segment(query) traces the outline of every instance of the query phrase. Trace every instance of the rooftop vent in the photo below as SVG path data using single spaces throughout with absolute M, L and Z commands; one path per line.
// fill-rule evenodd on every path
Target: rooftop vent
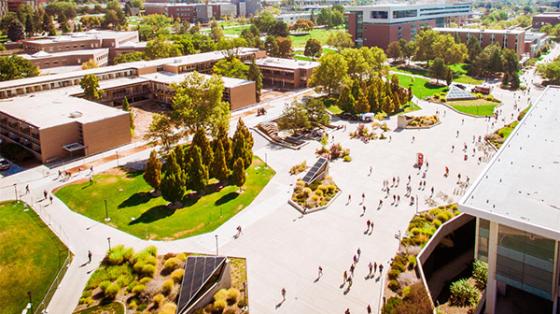
M 78 111 L 73 111 L 75 112 L 71 112 L 69 115 L 70 118 L 79 118 L 83 116 L 83 114 L 82 113 Z

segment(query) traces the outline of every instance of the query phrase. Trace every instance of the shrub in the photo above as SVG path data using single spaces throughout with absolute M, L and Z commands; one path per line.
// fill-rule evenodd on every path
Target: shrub
M 181 262 L 181 260 L 175 257 L 171 257 L 173 258 L 170 258 L 166 261 L 165 262 L 163 268 L 165 272 L 170 272 L 176 269 L 180 266 Z
M 161 294 L 156 294 L 152 299 L 153 303 L 155 304 L 159 307 L 165 298 L 165 296 L 160 293 Z
M 412 270 L 416 267 L 417 263 L 417 261 L 416 256 L 411 255 L 409 256 L 408 257 L 408 270 Z
M 214 300 L 226 300 L 227 298 L 227 290 L 225 289 L 221 289 L 217 291 L 214 296 Z
M 219 313 L 223 311 L 226 308 L 227 304 L 225 300 L 215 300 L 213 304 L 214 310 L 218 312 Z
M 140 294 L 145 291 L 146 287 L 146 286 L 141 284 L 138 284 L 132 289 L 132 293 L 136 294 Z
M 409 286 L 407 286 L 402 289 L 401 294 L 403 298 L 407 298 L 409 295 L 411 291 L 411 287 Z
M 171 274 L 171 279 L 178 283 L 182 281 L 184 274 L 184 269 L 175 269 Z
M 157 313 L 160 314 L 175 314 L 177 310 L 177 307 L 175 303 L 171 302 L 166 302 Z
M 150 264 L 147 264 L 142 267 L 141 275 L 142 274 L 146 276 L 153 277 L 153 276 L 155 272 L 155 266 Z
M 179 253 L 181 254 L 177 254 L 176 257 L 183 262 L 186 261 L 187 257 L 188 256 L 184 253 Z
M 391 269 L 388 274 L 388 278 L 391 280 L 396 280 L 399 276 L 401 273 L 401 271 L 397 269 Z
M 464 306 L 471 306 L 475 305 L 478 301 L 478 293 L 477 289 L 468 282 L 467 279 L 460 279 L 460 280 L 453 282 L 450 287 L 451 296 L 450 300 L 453 305 Z
M 488 264 L 480 260 L 475 260 L 473 263 L 473 270 L 472 277 L 475 279 L 477 288 L 481 290 L 483 290 L 486 286 L 487 279 L 488 275 Z
M 304 171 L 307 167 L 306 161 L 304 161 L 291 167 L 289 171 L 290 175 L 296 175 Z
M 227 303 L 230 305 L 236 304 L 239 299 L 240 295 L 240 291 L 234 288 L 231 288 L 227 290 Z
M 150 277 L 144 277 L 140 279 L 139 282 L 139 283 L 144 285 L 150 282 L 153 279 Z
M 348 155 L 346 155 L 345 157 L 344 155 L 343 161 L 346 162 L 351 162 L 352 158 Z
M 399 261 L 394 260 L 391 264 L 392 271 L 393 270 L 399 270 L 397 271 L 402 272 L 406 271 L 406 268 L 404 264 Z
M 398 305 L 402 303 L 402 301 L 400 298 L 396 297 L 390 297 L 387 301 L 383 306 L 382 313 L 385 314 L 392 314 L 397 312 L 395 310 Z
M 107 286 L 107 287 L 104 291 L 104 296 L 109 299 L 114 299 L 118 293 L 120 289 L 120 287 L 115 283 L 111 283 L 111 284 Z
M 166 279 L 162 285 L 162 286 L 161 290 L 164 295 L 169 295 L 169 294 L 172 290 L 174 285 L 174 281 L 171 279 Z
M 400 283 L 396 280 L 393 279 L 388 282 L 388 288 L 392 290 L 393 292 L 397 292 L 400 288 Z
M 127 248 L 123 246 L 125 245 L 117 245 L 111 249 L 106 257 L 106 262 L 111 265 L 120 265 L 127 261 L 132 257 L 134 253 L 132 249 L 133 248 Z
M 110 281 L 103 281 L 99 284 L 99 288 L 103 291 L 105 291 L 107 288 L 111 283 Z

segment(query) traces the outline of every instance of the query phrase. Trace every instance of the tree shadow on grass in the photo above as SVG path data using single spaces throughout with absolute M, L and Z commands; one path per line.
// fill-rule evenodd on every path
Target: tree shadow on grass
M 119 203 L 118 208 L 121 208 L 135 206 L 149 202 L 152 197 L 152 194 L 148 192 L 137 192 L 129 197 L 129 198 L 125 200 L 120 204 Z
M 134 225 L 140 223 L 150 223 L 170 216 L 174 214 L 177 208 L 172 208 L 164 205 L 160 205 L 151 208 L 144 212 L 137 218 L 130 222 L 129 225 Z
M 224 195 L 214 203 L 218 206 L 221 205 L 233 200 L 239 196 L 239 193 L 235 192 L 231 192 Z

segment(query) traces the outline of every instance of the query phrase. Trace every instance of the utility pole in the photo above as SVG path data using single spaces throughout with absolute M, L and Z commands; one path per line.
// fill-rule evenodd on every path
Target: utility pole
M 216 245 L 216 256 L 220 255 L 219 254 L 218 239 L 218 234 L 215 235 Z
M 111 249 L 111 238 L 109 237 L 107 237 L 109 252 Z
M 104 204 L 106 217 L 105 218 L 105 222 L 107 222 L 111 221 L 110 216 L 109 218 L 108 211 L 107 200 L 104 200 Z

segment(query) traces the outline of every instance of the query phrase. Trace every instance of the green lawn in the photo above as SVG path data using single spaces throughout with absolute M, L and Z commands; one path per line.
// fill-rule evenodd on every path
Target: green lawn
M 468 75 L 468 65 L 463 63 L 454 64 L 448 67 L 453 71 L 454 75 L 453 81 L 457 83 L 470 84 L 475 85 L 482 84 L 484 81 L 472 77 Z M 419 75 L 427 77 L 431 77 L 429 71 L 425 69 L 417 69 L 403 68 L 392 66 L 390 68 L 391 71 Z
M 497 103 L 484 100 L 485 99 L 479 99 L 475 100 L 453 101 L 446 103 L 451 106 L 458 111 L 461 112 L 478 116 L 483 116 L 485 117 L 493 115 L 495 107 L 497 106 Z
M 197 200 L 187 199 L 185 207 L 174 210 L 170 209 L 166 206 L 167 202 L 161 197 L 152 197 L 149 192 L 151 188 L 144 180 L 141 173 L 137 172 L 124 175 L 120 173 L 105 173 L 94 176 L 94 184 L 86 182 L 71 184 L 62 188 L 56 192 L 56 196 L 66 203 L 71 209 L 95 220 L 103 222 L 105 217 L 104 200 L 107 200 L 109 215 L 111 219 L 110 225 L 143 239 L 151 239 L 168 240 L 187 237 L 212 231 L 239 212 L 251 203 L 269 181 L 275 173 L 270 167 L 264 167 L 263 161 L 256 157 L 247 172 L 247 179 L 241 194 L 237 194 L 238 188 L 234 186 L 227 186 L 219 191 L 208 194 Z
M 422 99 L 447 90 L 447 87 L 439 87 L 431 86 L 428 80 L 422 78 L 412 77 L 407 75 L 397 74 L 399 81 L 400 86 L 407 88 L 411 86 L 413 94 L 418 98 Z
M 124 314 L 125 312 L 124 308 L 122 304 L 117 302 L 113 302 L 105 305 L 101 305 L 86 309 L 76 313 L 77 314 Z
M 415 103 L 411 102 L 409 102 L 400 108 L 403 110 L 402 113 L 407 113 L 415 111 L 422 109 L 422 108 Z
M 223 31 L 225 35 L 234 35 L 239 36 L 244 29 L 246 29 L 250 28 L 250 25 L 239 25 L 237 26 L 233 26 L 225 27 Z
M 62 268 L 69 253 L 64 245 L 49 229 L 36 214 L 36 213 L 21 202 L 5 202 L 0 204 L 0 224 L 2 228 L 0 232 L 0 313 L 4 314 L 20 313 L 25 307 L 28 302 L 28 291 L 31 291 L 34 311 L 45 296 L 60 269 Z
M 295 48 L 304 48 L 306 43 L 309 38 L 314 38 L 320 41 L 322 45 L 325 45 L 328 37 L 331 32 L 340 31 L 340 29 L 328 29 L 325 28 L 321 29 L 314 29 L 309 32 L 309 34 L 303 35 L 290 35 L 289 37 L 292 41 L 292 46 Z
M 339 106 L 335 104 L 332 104 L 328 106 L 327 105 L 326 109 L 333 114 L 337 115 L 343 113 L 343 111 Z

